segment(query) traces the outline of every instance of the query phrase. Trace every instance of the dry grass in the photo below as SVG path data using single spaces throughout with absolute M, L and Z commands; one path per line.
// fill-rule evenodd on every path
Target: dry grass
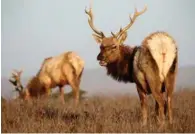
M 148 124 L 145 128 L 140 127 L 140 120 L 141 116 L 140 105 L 138 98 L 138 96 L 133 97 L 131 96 L 120 96 L 111 98 L 103 97 L 95 97 L 83 100 L 77 108 L 73 108 L 73 102 L 71 101 L 67 102 L 65 105 L 61 105 L 58 99 L 43 100 L 39 99 L 31 102 L 25 103 L 21 101 L 6 102 L 2 104 L 2 132 L 195 132 L 195 91 L 188 90 L 184 90 L 178 92 L 174 94 L 173 108 L 174 118 L 174 124 L 170 126 L 166 123 L 164 130 L 158 130 L 158 126 L 156 124 L 154 108 L 154 102 L 152 98 L 153 97 L 149 97 L 149 115 Z

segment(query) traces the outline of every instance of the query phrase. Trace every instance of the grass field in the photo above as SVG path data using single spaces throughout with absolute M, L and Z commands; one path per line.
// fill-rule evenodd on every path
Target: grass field
M 77 108 L 74 108 L 73 101 L 68 101 L 64 106 L 60 103 L 59 99 L 39 99 L 26 103 L 22 101 L 17 100 L 9 102 L 3 102 L 1 107 L 2 109 L 2 132 L 195 132 L 195 91 L 191 90 L 181 90 L 174 93 L 173 104 L 173 112 L 174 122 L 172 126 L 168 125 L 168 121 L 166 118 L 166 124 L 163 130 L 159 130 L 155 119 L 154 102 L 153 98 L 149 96 L 149 109 L 148 125 L 145 127 L 140 127 L 141 111 L 138 96 L 113 96 L 115 97 L 96 96 L 82 100 Z

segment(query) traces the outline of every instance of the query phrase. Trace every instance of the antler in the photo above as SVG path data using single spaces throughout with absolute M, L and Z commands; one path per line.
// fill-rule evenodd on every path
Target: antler
M 15 87 L 17 92 L 18 91 L 22 91 L 23 90 L 23 86 L 22 86 L 20 78 L 23 71 L 22 70 L 20 71 L 14 70 L 13 74 L 12 72 L 12 76 L 9 80 Z
M 130 22 L 127 26 L 122 29 L 121 27 L 120 30 L 117 34 L 115 34 L 111 32 L 111 34 L 115 37 L 119 37 L 131 27 L 135 21 L 137 17 L 144 13 L 147 9 L 147 6 L 145 6 L 143 10 L 139 12 L 138 12 L 136 8 L 135 9 L 133 17 L 130 16 Z
M 104 33 L 100 31 L 98 31 L 95 27 L 93 23 L 94 19 L 93 21 L 93 15 L 91 5 L 89 10 L 88 12 L 85 8 L 85 12 L 89 17 L 88 22 L 93 31 L 96 33 L 99 38 L 101 38 L 105 37 Z

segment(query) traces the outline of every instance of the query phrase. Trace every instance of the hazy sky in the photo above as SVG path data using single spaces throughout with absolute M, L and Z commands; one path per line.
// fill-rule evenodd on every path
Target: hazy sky
M 96 57 L 100 49 L 91 35 L 92 31 L 87 22 L 88 17 L 84 12 L 85 6 L 89 7 L 89 0 L 2 0 L 2 70 L 2 76 L 9 76 L 13 68 L 14 69 L 24 69 L 24 75 L 28 76 L 35 74 L 38 70 L 44 58 L 57 55 L 66 51 L 75 51 L 85 60 L 86 68 L 96 68 L 100 67 L 96 61 Z M 155 31 L 160 30 L 166 31 L 174 37 L 179 47 L 179 66 L 195 65 L 195 52 L 194 54 L 195 46 L 195 1 L 193 0 L 93 0 L 93 11 L 95 18 L 95 26 L 109 35 L 111 31 L 115 32 L 119 30 L 120 26 L 125 26 L 129 21 L 129 14 L 133 13 L 135 6 L 140 10 L 147 4 L 148 8 L 147 12 L 138 18 L 132 28 L 128 32 L 128 38 L 125 43 L 131 45 L 140 45 L 145 36 Z

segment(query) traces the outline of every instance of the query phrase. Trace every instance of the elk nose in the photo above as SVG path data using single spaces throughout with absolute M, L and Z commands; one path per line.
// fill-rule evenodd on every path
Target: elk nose
M 103 58 L 102 54 L 100 52 L 97 57 L 97 60 L 102 60 Z

